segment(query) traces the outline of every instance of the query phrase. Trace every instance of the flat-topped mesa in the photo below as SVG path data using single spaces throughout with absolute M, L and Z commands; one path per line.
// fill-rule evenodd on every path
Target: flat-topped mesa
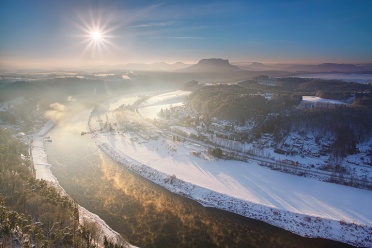
M 230 64 L 228 59 L 215 58 L 212 58 L 208 59 L 204 59 L 200 60 L 197 64 L 191 66 L 181 70 L 191 72 L 220 72 L 235 71 L 242 70 L 238 67 Z

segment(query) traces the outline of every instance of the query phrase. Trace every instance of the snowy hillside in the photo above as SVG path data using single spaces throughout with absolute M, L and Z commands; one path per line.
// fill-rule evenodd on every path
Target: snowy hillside
M 372 191 L 365 190 L 333 184 L 287 174 L 259 166 L 257 162 L 250 161 L 246 162 L 216 159 L 210 155 L 202 145 L 187 141 L 179 142 L 171 140 L 166 132 L 158 131 L 160 135 L 153 138 L 146 135 L 150 126 L 142 130 L 143 121 L 138 125 L 137 132 L 129 131 L 121 127 L 116 118 L 114 111 L 107 115 L 102 106 L 100 109 L 92 112 L 89 123 L 96 143 L 101 149 L 115 160 L 135 172 L 165 187 L 173 192 L 181 194 L 198 201 L 204 205 L 216 207 L 270 223 L 304 236 L 328 238 L 360 246 L 372 246 L 372 240 L 369 234 L 372 230 L 372 213 L 369 208 L 372 204 Z M 104 131 L 98 132 L 100 123 L 105 116 L 109 116 L 109 121 L 118 124 L 116 130 L 109 132 Z M 137 117 L 133 117 L 132 122 L 140 121 Z
M 168 93 L 163 94 L 152 97 L 144 102 L 139 106 L 138 111 L 142 117 L 146 118 L 153 119 L 158 117 L 158 113 L 163 109 L 163 110 L 182 105 L 184 97 L 190 94 L 191 93 L 187 91 L 183 91 L 179 90 L 179 91 Z

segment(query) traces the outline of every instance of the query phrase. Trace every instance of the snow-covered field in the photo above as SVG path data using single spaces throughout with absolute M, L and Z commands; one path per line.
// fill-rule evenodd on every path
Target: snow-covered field
M 174 107 L 182 105 L 184 100 L 184 97 L 190 94 L 192 92 L 179 90 L 178 91 L 167 93 L 161 94 L 150 98 L 141 104 L 138 109 L 139 114 L 144 118 L 153 119 L 158 117 L 158 113 L 163 109 L 163 110 L 168 109 L 172 106 Z
M 50 169 L 51 165 L 48 162 L 47 155 L 45 151 L 44 142 L 44 136 L 54 127 L 55 123 L 50 119 L 39 132 L 33 135 L 32 144 L 31 151 L 32 149 L 32 158 L 36 174 L 36 179 L 43 179 L 50 183 L 58 190 L 61 195 L 68 195 L 65 191 L 60 185 L 56 177 L 52 173 Z M 79 205 L 79 221 L 82 225 L 85 222 L 91 222 L 96 223 L 98 229 L 101 234 L 100 236 L 101 238 L 100 243 L 103 244 L 103 237 L 106 236 L 110 240 L 117 243 L 125 241 L 120 235 L 110 227 L 98 216 Z M 135 247 L 134 245 L 129 247 Z
M 154 140 L 144 140 L 142 136 L 129 132 L 121 133 L 113 132 L 109 133 L 95 132 L 92 136 L 98 146 L 109 156 L 129 169 L 162 186 L 173 192 L 186 196 L 199 202 L 204 205 L 218 208 L 263 221 L 285 229 L 303 236 L 328 238 L 348 243 L 354 245 L 372 247 L 372 212 L 370 208 L 372 204 L 372 191 L 359 189 L 286 174 L 259 166 L 256 162 L 243 162 L 228 160 L 218 160 L 208 155 L 203 147 L 197 144 L 189 143 L 176 143 L 162 137 Z M 102 119 L 105 113 L 98 111 L 93 111 L 89 122 L 91 131 L 97 130 L 95 119 Z
M 309 96 L 304 96 L 302 97 L 303 101 L 317 103 L 322 103 L 339 104 L 345 104 L 344 102 L 336 100 L 320 98 L 321 97 Z
M 331 80 L 340 80 L 348 82 L 365 83 L 372 83 L 372 74 L 362 74 L 344 73 L 315 73 L 313 74 L 309 74 L 297 75 L 294 77 L 305 78 L 315 78 Z
M 330 104 L 334 104 L 338 105 L 347 104 L 347 103 L 341 101 L 329 99 L 322 98 L 314 96 L 302 96 L 302 100 L 298 107 L 301 108 L 309 108 L 318 106 L 323 105 Z

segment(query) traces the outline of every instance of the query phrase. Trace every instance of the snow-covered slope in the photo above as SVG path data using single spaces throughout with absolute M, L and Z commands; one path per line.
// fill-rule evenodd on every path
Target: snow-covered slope
M 314 96 L 303 96 L 302 99 L 301 103 L 299 104 L 298 108 L 310 108 L 318 106 L 331 105 L 329 104 L 338 105 L 347 105 L 347 103 L 341 101 L 330 99 L 326 99 Z
M 217 160 L 208 156 L 203 147 L 190 143 L 178 143 L 162 138 L 155 140 L 145 140 L 139 135 L 132 133 L 121 133 L 113 132 L 109 133 L 95 132 L 92 136 L 99 147 L 108 155 L 131 170 L 176 193 L 182 194 L 199 202 L 206 206 L 211 206 L 237 213 L 244 216 L 264 221 L 274 225 L 304 236 L 328 238 L 360 246 L 372 246 L 372 212 L 370 208 L 372 204 L 372 191 L 365 190 L 323 182 L 309 178 L 304 178 L 275 171 L 260 166 L 255 162 L 247 162 Z M 90 118 L 90 128 L 94 133 L 96 119 L 101 119 L 106 113 L 94 111 Z
M 158 117 L 158 113 L 163 109 L 163 110 L 168 109 L 172 106 L 174 107 L 182 105 L 185 97 L 191 93 L 192 92 L 179 90 L 177 91 L 171 92 L 158 95 L 155 96 L 150 98 L 144 102 L 139 106 L 138 111 L 142 117 L 146 118 L 153 119 Z

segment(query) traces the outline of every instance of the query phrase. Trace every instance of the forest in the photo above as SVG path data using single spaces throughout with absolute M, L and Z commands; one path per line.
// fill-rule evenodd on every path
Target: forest
M 9 131 L 0 129 L 0 242 L 0 247 L 96 247 L 99 239 L 97 230 L 93 223 L 79 224 L 78 204 L 69 197 L 61 195 L 55 188 L 43 180 L 37 180 L 29 168 L 31 160 L 21 160 L 21 154 L 28 155 L 27 146 L 15 139 Z M 125 247 L 122 245 L 116 245 L 104 238 L 104 247 Z
M 269 113 L 274 112 L 282 112 L 288 109 L 290 109 L 296 106 L 301 102 L 302 98 L 300 95 L 291 93 L 284 93 L 275 95 L 270 101 L 265 97 L 265 93 L 254 90 L 250 87 L 248 89 L 240 84 L 235 85 L 213 85 L 205 86 L 196 90 L 190 94 L 187 100 L 195 110 L 211 117 L 233 120 L 247 119 L 259 116 L 265 116 Z
M 356 144 L 368 140 L 372 132 L 372 112 L 371 103 L 372 96 L 371 85 L 348 83 L 332 80 L 307 79 L 295 78 L 282 78 L 276 79 L 276 85 L 269 85 L 260 83 L 255 80 L 262 80 L 263 77 L 229 85 L 210 85 L 197 88 L 186 99 L 193 109 L 208 119 L 215 117 L 234 121 L 239 125 L 244 125 L 247 121 L 255 124 L 250 131 L 253 135 L 240 134 L 240 137 L 249 137 L 258 138 L 264 133 L 271 133 L 278 144 L 291 132 L 304 133 L 312 131 L 321 136 L 333 137 L 332 151 L 335 156 L 344 157 L 348 154 L 353 154 L 357 152 Z M 298 108 L 304 94 L 344 101 L 344 105 L 333 105 L 317 106 L 310 108 Z

